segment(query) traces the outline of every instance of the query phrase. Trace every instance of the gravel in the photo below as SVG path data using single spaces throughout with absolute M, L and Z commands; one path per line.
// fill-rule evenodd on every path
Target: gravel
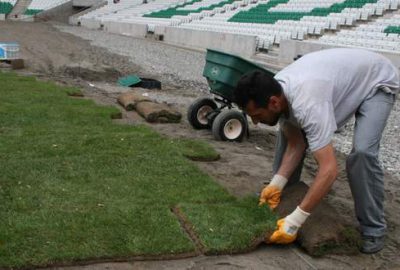
M 208 88 L 205 79 L 201 76 L 205 62 L 205 54 L 201 52 L 183 49 L 142 39 L 137 39 L 108 33 L 101 31 L 90 30 L 82 27 L 76 27 L 61 25 L 56 25 L 58 29 L 90 41 L 92 45 L 106 48 L 113 53 L 128 57 L 134 63 L 142 67 L 145 73 L 162 76 L 164 82 L 166 80 L 171 83 L 182 85 L 192 91 L 198 91 L 202 93 L 208 93 Z M 381 146 L 380 159 L 385 169 L 396 177 L 400 178 L 400 101 L 397 99 L 389 119 L 381 141 Z M 346 154 L 350 153 L 352 146 L 353 124 L 355 120 L 351 121 L 334 136 L 334 144 L 337 150 Z
M 131 62 L 141 66 L 142 72 L 154 77 L 157 76 L 162 76 L 163 80 L 173 84 L 178 84 L 187 88 L 194 89 L 203 92 L 208 92 L 207 82 L 202 75 L 203 68 L 205 64 L 205 53 L 197 51 L 184 49 L 142 39 L 137 39 L 130 37 L 113 34 L 97 30 L 92 30 L 81 27 L 68 26 L 64 25 L 54 25 L 61 31 L 66 32 L 90 41 L 91 45 L 106 48 L 113 53 L 128 57 Z

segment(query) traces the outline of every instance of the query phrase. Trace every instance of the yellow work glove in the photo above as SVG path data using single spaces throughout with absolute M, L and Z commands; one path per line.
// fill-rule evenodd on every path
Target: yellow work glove
M 298 230 L 306 220 L 310 214 L 297 207 L 296 210 L 286 217 L 277 221 L 277 230 L 273 232 L 273 233 L 266 241 L 267 243 L 276 244 L 287 244 L 291 243 L 296 240 Z
M 259 205 L 268 204 L 271 209 L 273 209 L 277 207 L 280 201 L 281 193 L 288 180 L 284 177 L 280 175 L 274 175 L 274 176 L 269 184 L 262 190 L 259 201 Z

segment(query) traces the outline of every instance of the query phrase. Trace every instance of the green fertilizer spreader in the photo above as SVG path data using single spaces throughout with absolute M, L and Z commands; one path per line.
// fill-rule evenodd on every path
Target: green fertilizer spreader
M 267 73 L 274 77 L 274 74 L 264 68 L 238 56 L 215 50 L 208 49 L 206 56 L 206 64 L 203 71 L 203 75 L 207 80 L 211 92 L 214 96 L 214 98 L 203 97 L 196 100 L 191 104 L 188 110 L 187 115 L 189 123 L 196 129 L 211 129 L 214 136 L 217 140 L 230 141 L 242 141 L 248 131 L 248 127 L 246 115 L 234 108 L 233 103 L 234 99 L 233 94 L 235 88 L 238 82 L 243 75 L 249 72 L 257 70 Z

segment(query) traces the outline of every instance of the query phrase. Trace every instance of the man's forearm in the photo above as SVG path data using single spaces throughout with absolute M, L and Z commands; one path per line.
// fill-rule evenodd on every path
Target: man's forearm
M 300 208 L 305 211 L 310 213 L 318 204 L 322 199 L 329 191 L 335 180 L 337 176 L 337 164 L 332 145 L 328 145 L 328 146 L 321 150 L 317 153 L 314 153 L 319 166 L 319 169 L 315 178 L 311 186 L 300 204 Z
M 312 212 L 312 211 L 329 191 L 336 177 L 335 173 L 328 171 L 323 172 L 319 171 L 313 183 L 306 194 L 301 203 L 300 206 L 301 209 L 307 212 Z
M 284 155 L 282 159 L 281 165 L 278 171 L 277 170 L 277 174 L 281 175 L 288 179 L 289 179 L 292 174 L 300 162 L 304 154 L 305 148 L 305 144 L 300 142 L 296 142 L 298 143 L 288 143 Z

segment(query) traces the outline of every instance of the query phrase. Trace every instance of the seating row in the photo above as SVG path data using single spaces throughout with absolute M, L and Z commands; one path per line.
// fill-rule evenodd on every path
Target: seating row
M 0 3 L 0 14 L 9 14 L 13 8 L 16 2 L 16 0 L 1 0 Z
M 379 2 L 378 0 L 347 0 L 324 7 L 319 5 L 312 8 L 307 8 L 307 11 L 302 8 L 297 10 L 293 9 L 289 11 L 284 9 L 289 6 L 287 0 L 273 0 L 264 5 L 260 5 L 246 12 L 240 12 L 230 19 L 230 21 L 245 22 L 251 22 L 272 24 L 279 20 L 299 20 L 305 16 L 320 16 L 324 17 L 333 14 L 342 13 L 343 10 L 351 8 L 355 8 L 360 9 L 361 12 L 365 11 L 362 19 L 367 20 L 370 15 L 382 15 L 385 6 L 380 4 L 378 14 L 376 14 L 378 8 L 367 4 L 375 4 Z M 285 11 L 277 11 L 275 10 L 278 6 Z M 391 0 L 395 3 L 398 3 L 398 0 Z
M 353 38 L 349 37 L 331 36 L 323 36 L 317 43 L 323 44 L 327 44 L 339 46 L 345 46 L 363 48 L 372 49 L 382 51 L 399 52 L 400 48 L 400 43 L 397 41 L 378 40 L 366 38 Z
M 28 7 L 24 14 L 27 15 L 34 15 L 39 13 L 45 10 L 48 10 L 58 6 L 66 3 L 70 1 L 71 0 L 32 0 L 32 1 Z
M 179 0 L 159 0 L 150 2 L 146 4 L 143 4 L 143 0 L 121 0 L 121 2 L 115 4 L 111 3 L 98 9 L 94 11 L 81 16 L 81 18 L 90 19 L 98 19 L 100 20 L 105 19 L 109 16 L 123 16 L 140 17 L 146 13 L 170 7 L 171 5 L 183 3 L 185 1 Z
M 393 51 L 398 52 L 400 51 L 400 15 L 396 15 L 390 18 L 382 18 L 368 24 L 361 25 L 351 30 L 341 30 L 335 35 L 330 35 L 322 36 L 317 42 L 325 44 L 331 44 L 345 46 L 360 47 L 371 48 L 377 50 Z
M 397 25 L 393 26 L 389 26 L 385 28 L 384 32 L 388 34 L 389 35 L 387 36 L 392 35 L 400 34 L 400 25 Z
M 195 9 L 190 9 L 202 0 L 193 0 L 192 2 L 186 3 L 163 10 L 144 15 L 146 17 L 170 18 L 176 15 L 187 15 L 191 13 L 199 13 L 204 11 L 208 11 L 223 7 L 227 10 L 228 9 L 240 7 L 238 1 L 234 0 L 226 0 L 218 1 L 213 4 L 209 3 Z
M 116 22 L 137 23 L 147 25 L 149 31 L 153 31 L 156 25 L 173 26 L 188 29 L 242 34 L 256 36 L 259 48 L 269 49 L 273 44 L 279 45 L 283 39 L 295 39 L 300 40 L 307 39 L 311 35 L 323 36 L 314 42 L 329 43 L 334 39 L 329 34 L 325 35 L 328 30 L 340 33 L 342 26 L 356 26 L 358 21 L 364 21 L 368 26 L 377 30 L 381 34 L 373 36 L 358 34 L 365 30 L 361 27 L 357 27 L 357 33 L 344 36 L 338 33 L 339 40 L 334 43 L 343 41 L 345 46 L 349 44 L 357 44 L 358 40 L 379 40 L 384 37 L 388 42 L 395 42 L 398 35 L 388 35 L 384 33 L 386 28 L 387 33 L 396 34 L 397 26 L 391 18 L 391 23 L 379 19 L 374 22 L 369 23 L 372 16 L 377 17 L 382 17 L 389 11 L 398 9 L 400 0 L 157 0 L 144 4 L 133 1 L 121 0 L 121 4 L 110 4 L 94 12 L 89 13 L 83 16 L 98 21 L 99 25 L 105 22 Z M 389 43 L 385 50 L 396 48 L 393 44 Z M 376 45 L 377 49 L 383 49 L 381 45 Z M 342 30 L 344 34 L 347 30 Z

